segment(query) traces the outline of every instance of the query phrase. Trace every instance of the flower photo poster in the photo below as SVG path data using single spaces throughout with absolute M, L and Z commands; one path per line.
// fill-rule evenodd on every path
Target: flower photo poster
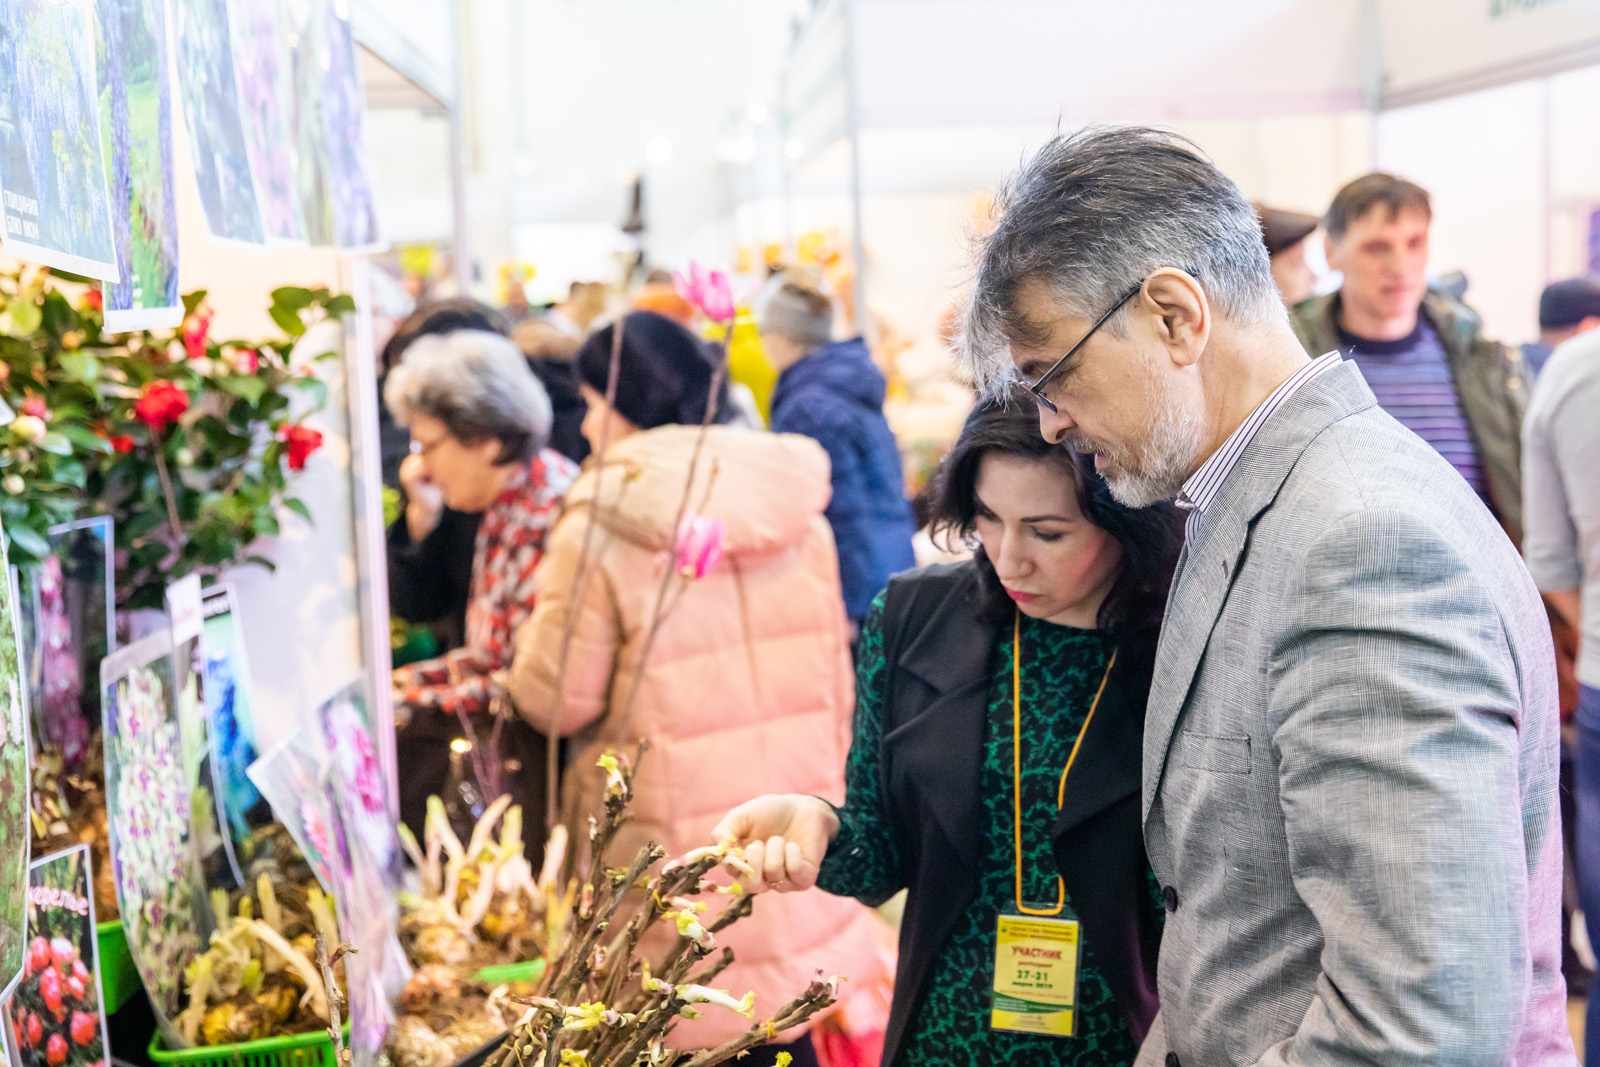
M 247 148 L 267 237 L 274 244 L 294 247 L 307 245 L 293 154 L 284 148 L 290 143 L 290 128 L 287 121 L 290 69 L 285 33 L 280 26 L 278 0 L 229 0 L 236 76 Z
M 322 11 L 319 46 L 322 59 L 321 106 L 330 163 L 330 189 L 335 245 L 345 255 L 382 250 L 385 246 L 379 236 L 367 143 L 364 126 L 365 98 L 356 65 L 356 53 L 347 0 L 318 0 Z
M 104 321 L 109 332 L 178 327 L 185 313 L 179 292 L 177 214 L 173 158 L 171 82 L 168 76 L 168 28 L 164 0 L 97 0 L 99 111 L 107 167 L 115 251 L 120 281 L 102 283 Z
M 358 836 L 389 890 L 400 888 L 403 855 L 395 817 L 389 802 L 390 791 L 379 753 L 376 733 L 365 698 L 363 682 L 356 680 L 343 687 L 317 707 L 316 719 L 333 765 L 333 778 L 344 824 Z
M 209 681 L 211 676 L 206 667 L 202 632 L 198 616 L 194 633 L 184 634 L 174 647 L 175 690 L 183 749 L 184 786 L 191 800 L 193 838 L 202 880 L 207 890 L 220 889 L 231 891 L 245 884 L 245 877 L 238 862 L 232 836 L 225 831 L 221 797 L 215 792 L 215 766 L 211 730 Z
M 55 268 L 113 282 L 119 280 L 96 88 L 95 40 L 89 0 L 0 0 L 0 204 L 4 247 L 14 255 Z
M 226 245 L 265 248 L 266 238 L 241 115 L 228 10 L 225 0 L 172 0 L 177 50 L 177 65 L 181 102 L 195 175 L 212 241 Z
M 164 630 L 116 651 L 102 663 L 106 794 L 112 864 L 117 895 L 129 948 L 169 1048 L 188 1047 L 172 1023 L 182 1009 L 183 974 L 202 947 L 207 924 L 197 890 L 191 838 L 191 800 L 184 775 L 184 750 L 177 708 L 171 632 Z
M 101 999 L 89 845 L 81 845 L 40 859 L 32 864 L 27 899 L 28 945 L 23 976 L 10 1004 L 11 1038 L 23 1067 L 96 1067 L 107 1062 L 108 1046 L 105 1016 Z
M 200 639 L 213 783 L 224 833 L 232 840 L 234 856 L 247 855 L 252 832 L 274 823 L 271 807 L 247 772 L 259 755 L 253 712 L 251 681 L 236 599 L 230 584 L 207 588 L 202 595 L 203 626 Z
M 29 811 L 29 775 L 27 722 L 22 695 L 20 649 L 16 624 L 16 592 L 10 580 L 0 580 L 0 704 L 4 713 L 0 725 L 0 1000 L 8 994 L 22 971 L 26 936 L 26 897 L 31 834 Z M 0 578 L 9 579 L 12 570 L 5 563 L 4 537 L 0 537 Z
M 24 699 L 29 711 L 33 738 L 61 757 L 67 774 L 82 774 L 87 763 L 95 727 L 102 719 L 97 675 L 98 665 L 115 646 L 113 520 L 104 516 L 57 525 L 48 529 L 48 552 L 39 564 L 18 571 L 19 634 L 23 657 Z

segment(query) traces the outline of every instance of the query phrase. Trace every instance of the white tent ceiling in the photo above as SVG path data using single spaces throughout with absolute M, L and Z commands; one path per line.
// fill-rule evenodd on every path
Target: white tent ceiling
M 1071 0 L 856 0 L 855 11 L 858 100 L 862 127 L 1068 123 L 1117 118 L 1221 118 L 1399 106 L 1600 61 L 1600 0 L 1229 0 L 1225 3 L 1160 0 L 1110 4 Z M 824 4 L 817 20 L 824 27 L 832 4 Z

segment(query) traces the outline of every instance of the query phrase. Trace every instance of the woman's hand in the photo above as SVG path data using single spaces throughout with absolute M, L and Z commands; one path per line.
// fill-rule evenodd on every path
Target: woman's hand
M 441 519 L 444 506 L 443 494 L 430 478 L 425 461 L 420 455 L 410 454 L 402 461 L 399 471 L 399 480 L 407 495 L 406 524 L 412 543 L 420 543 L 437 527 Z
M 831 805 L 815 797 L 804 795 L 768 795 L 741 805 L 729 813 L 712 833 L 716 841 L 725 842 L 731 839 L 744 846 L 746 860 L 757 872 L 760 884 L 744 887 L 753 894 L 771 889 L 785 892 L 809 889 L 814 885 L 829 844 L 840 824 Z

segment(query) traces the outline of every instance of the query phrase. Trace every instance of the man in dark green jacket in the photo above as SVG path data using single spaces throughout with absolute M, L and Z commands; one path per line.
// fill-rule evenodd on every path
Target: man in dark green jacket
M 1384 409 L 1431 444 L 1464 475 L 1490 507 L 1514 542 L 1521 543 L 1522 524 L 1520 428 L 1529 390 L 1519 349 L 1484 338 L 1480 316 L 1464 304 L 1426 285 L 1426 272 L 1431 206 L 1425 189 L 1391 175 L 1374 173 L 1355 180 L 1339 191 L 1324 220 L 1328 262 L 1345 276 L 1340 291 L 1304 301 L 1290 309 L 1295 331 L 1313 356 L 1338 348 L 1358 364 Z

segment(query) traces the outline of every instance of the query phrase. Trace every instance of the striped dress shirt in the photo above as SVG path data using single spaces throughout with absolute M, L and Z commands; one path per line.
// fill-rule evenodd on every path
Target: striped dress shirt
M 1268 419 L 1302 386 L 1341 361 L 1341 354 L 1336 349 L 1303 366 L 1269 395 L 1230 436 L 1224 443 L 1184 484 L 1174 504 L 1189 512 L 1185 527 L 1185 544 L 1192 547 L 1207 507 L 1215 498 L 1244 451 Z

